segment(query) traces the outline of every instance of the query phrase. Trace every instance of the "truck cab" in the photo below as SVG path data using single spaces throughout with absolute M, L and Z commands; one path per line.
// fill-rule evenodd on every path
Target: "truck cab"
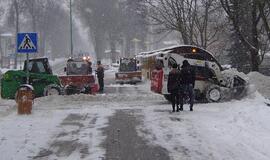
M 60 79 L 62 84 L 65 88 L 66 95 L 67 94 L 78 94 L 80 93 L 93 94 L 97 92 L 99 87 L 98 86 L 95 82 L 95 77 L 92 73 L 92 63 L 89 58 L 84 57 L 82 58 L 70 58 L 67 60 L 65 69 L 66 75 L 63 76 L 59 76 Z
M 139 64 L 136 58 L 121 58 L 119 64 L 118 72 L 116 74 L 115 72 L 115 77 L 116 83 L 121 83 L 119 84 L 127 83 L 136 84 L 137 82 L 141 82 L 142 78 L 142 74 L 138 64 Z

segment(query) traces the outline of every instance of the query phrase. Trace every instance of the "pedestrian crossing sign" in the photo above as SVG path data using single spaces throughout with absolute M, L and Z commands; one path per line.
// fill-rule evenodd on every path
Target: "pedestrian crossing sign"
M 17 52 L 20 53 L 36 53 L 38 48 L 37 43 L 37 33 L 18 33 L 17 36 Z

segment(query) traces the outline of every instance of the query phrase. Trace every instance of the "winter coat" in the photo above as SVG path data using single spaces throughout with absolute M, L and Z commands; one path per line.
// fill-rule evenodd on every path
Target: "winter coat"
M 171 70 L 168 77 L 167 89 L 169 93 L 179 92 L 177 91 L 179 91 L 180 79 L 180 71 L 178 69 L 174 68 L 173 70 L 172 68 L 172 72 Z
M 194 88 L 195 82 L 195 78 L 196 74 L 194 69 L 190 66 L 192 65 L 182 65 L 180 73 L 180 84 L 185 85 L 192 84 Z
M 98 80 L 99 79 L 103 79 L 104 77 L 104 67 L 103 69 L 102 65 L 98 65 L 96 72 Z

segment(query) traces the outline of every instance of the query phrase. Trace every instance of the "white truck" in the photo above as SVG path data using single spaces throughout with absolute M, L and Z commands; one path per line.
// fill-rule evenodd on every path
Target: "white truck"
M 187 60 L 196 71 L 196 79 L 194 88 L 195 94 L 195 99 L 201 101 L 213 102 L 217 102 L 228 99 L 235 98 L 241 98 L 246 93 L 248 81 L 242 75 L 235 72 L 224 70 L 218 62 L 211 53 L 205 50 L 195 46 L 187 45 L 183 45 L 179 46 L 156 51 L 156 53 L 150 53 L 153 54 L 157 54 L 156 59 L 157 67 L 151 73 L 151 91 L 164 95 L 167 100 L 171 100 L 169 94 L 167 90 L 167 83 L 168 75 L 171 69 L 171 66 L 176 63 L 181 70 L 182 61 Z

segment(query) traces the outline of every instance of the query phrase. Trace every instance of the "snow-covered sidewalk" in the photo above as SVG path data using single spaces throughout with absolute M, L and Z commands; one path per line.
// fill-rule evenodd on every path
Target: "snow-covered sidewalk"
M 0 150 L 1 158 L 6 160 L 19 159 L 58 159 L 94 159 L 99 159 L 105 155 L 105 150 L 101 145 L 107 137 L 102 134 L 102 128 L 108 127 L 109 117 L 113 116 L 116 111 L 123 110 L 131 110 L 138 111 L 133 114 L 140 122 L 137 128 L 137 133 L 150 145 L 159 146 L 167 150 L 171 159 L 214 160 L 224 159 L 229 160 L 241 159 L 250 160 L 266 160 L 270 159 L 270 137 L 269 139 L 270 129 L 269 122 L 270 107 L 265 104 L 268 100 L 263 97 L 269 97 L 266 90 L 269 86 L 270 81 L 267 78 L 257 74 L 250 74 L 250 81 L 264 96 L 257 92 L 252 93 L 243 99 L 221 103 L 195 104 L 193 112 L 188 111 L 187 105 L 184 112 L 176 113 L 170 113 L 171 107 L 162 96 L 152 93 L 149 89 L 149 83 L 144 83 L 136 86 L 126 85 L 121 86 L 115 85 L 108 85 L 107 87 L 115 87 L 123 92 L 95 95 L 49 96 L 36 99 L 33 108 L 33 113 L 30 115 L 17 115 L 16 105 L 14 100 L 6 100 L 0 99 Z M 263 81 L 263 86 L 259 85 Z

